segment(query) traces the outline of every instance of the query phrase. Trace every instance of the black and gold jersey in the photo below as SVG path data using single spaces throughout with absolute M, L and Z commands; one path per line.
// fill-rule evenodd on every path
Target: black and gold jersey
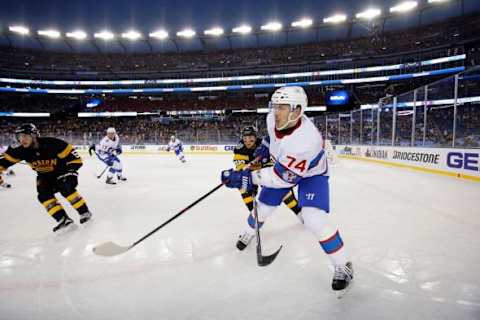
M 60 139 L 48 137 L 37 137 L 38 148 L 25 148 L 21 146 L 13 148 L 9 147 L 4 153 L 0 155 L 0 172 L 9 167 L 23 160 L 35 171 L 39 174 L 62 174 L 70 170 L 78 170 L 82 165 L 82 160 L 72 145 Z
M 262 140 L 259 138 L 257 138 L 254 148 L 250 149 L 246 147 L 242 141 L 235 147 L 233 161 L 235 165 L 235 170 L 242 170 L 251 162 L 255 159 L 253 154 L 254 154 L 256 148 L 261 144 Z M 250 170 L 257 170 L 263 167 L 270 166 L 273 164 L 270 162 L 264 165 L 258 164 L 251 166 Z

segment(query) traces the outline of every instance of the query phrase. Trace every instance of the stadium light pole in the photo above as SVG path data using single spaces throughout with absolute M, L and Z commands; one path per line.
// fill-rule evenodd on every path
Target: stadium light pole
M 374 8 L 370 8 L 356 14 L 355 17 L 358 19 L 371 21 L 371 20 L 376 18 L 380 16 L 382 12 L 381 9 Z
M 115 34 L 108 30 L 102 30 L 102 31 L 95 33 L 94 34 L 94 38 L 97 39 L 107 42 L 111 41 L 115 39 Z M 122 44 L 121 45 L 125 52 L 126 50 Z M 98 50 L 100 51 L 100 50 L 97 45 Z
M 5 29 L 8 29 L 8 32 L 0 32 L 7 38 L 9 45 L 9 47 L 13 47 L 13 43 L 10 37 L 11 34 L 16 34 L 21 36 L 25 36 L 29 34 L 29 32 L 30 32 L 28 28 L 22 25 L 12 25 Z
M 309 18 L 302 18 L 302 19 L 292 22 L 291 25 L 292 28 L 301 29 L 306 29 L 310 28 L 313 24 L 313 20 Z M 287 44 L 288 46 L 289 36 L 289 30 L 286 30 L 286 38 Z
M 231 33 L 232 31 L 232 34 L 243 36 L 241 35 L 247 35 L 251 33 L 252 31 L 252 27 L 249 25 L 244 23 L 239 26 L 232 28 Z M 232 44 L 230 38 L 228 37 L 230 47 L 232 50 Z M 258 43 L 258 37 L 256 37 L 257 41 L 257 45 Z
M 61 35 L 59 31 L 54 29 L 45 29 L 43 30 L 38 30 L 37 33 L 39 36 L 48 37 L 46 38 L 56 39 L 60 38 Z
M 282 28 L 283 27 L 281 23 L 276 21 L 273 21 L 261 26 L 261 30 L 271 32 L 276 32 L 281 30 Z
M 122 39 L 125 39 L 129 41 L 129 42 L 133 42 L 139 40 L 143 37 L 141 33 L 135 30 L 131 29 L 121 34 L 121 39 L 120 39 L 119 37 L 118 41 L 119 43 L 125 51 L 126 53 L 127 49 L 126 46 L 124 44 L 121 40 Z
M 281 23 L 277 21 L 273 21 L 261 26 L 261 31 L 270 32 L 275 33 L 281 31 L 283 27 Z M 257 46 L 258 48 L 260 44 L 259 41 L 259 36 L 257 33 Z M 287 40 L 288 38 L 288 33 L 287 35 Z
M 246 24 L 243 24 L 239 26 L 232 29 L 232 33 L 234 33 L 244 35 L 251 33 L 252 29 L 252 27 Z
M 176 33 L 177 37 L 179 37 L 189 39 L 193 38 L 196 34 L 196 33 L 193 29 L 187 28 Z
M 22 25 L 12 25 L 14 26 L 9 26 L 8 30 L 13 33 L 16 34 L 23 36 L 29 35 L 30 33 L 30 29 Z
M 333 15 L 325 18 L 324 17 L 323 22 L 324 24 L 339 25 L 346 22 L 347 21 L 347 17 L 345 14 L 341 13 L 337 13 Z M 345 36 L 349 37 L 351 35 L 353 23 L 352 25 L 351 21 L 348 25 L 347 31 L 347 35 Z
M 206 39 L 214 38 L 218 38 L 224 34 L 224 29 L 218 26 L 216 26 L 209 29 L 205 30 L 204 31 L 204 37 L 199 37 L 199 39 L 205 50 L 207 47 Z
M 146 43 L 149 45 L 151 53 L 152 51 L 153 53 L 153 46 L 149 39 L 150 38 L 154 39 L 157 39 L 161 41 L 166 40 L 169 36 L 169 32 L 164 29 L 158 29 L 154 31 L 150 33 L 149 32 L 149 37 L 148 39 L 146 36 L 145 39 Z
M 369 33 L 373 34 L 375 36 L 378 30 L 375 29 L 375 25 L 376 21 L 382 14 L 382 10 L 377 8 L 370 8 L 358 13 L 355 15 L 356 21 L 359 25 L 367 29 Z
M 223 28 L 219 27 L 213 27 L 213 28 L 205 30 L 203 34 L 207 36 L 218 37 L 224 34 L 224 32 Z
M 398 4 L 394 6 L 389 9 L 390 13 L 405 13 L 411 11 L 417 7 L 418 6 L 418 2 L 416 1 L 405 1 L 403 2 Z
M 191 38 L 195 37 L 196 33 L 193 29 L 189 28 L 186 28 L 182 30 L 177 32 L 176 35 L 178 39 L 184 38 L 185 39 L 193 39 Z M 175 39 L 172 39 L 172 40 L 176 47 L 178 52 L 180 52 L 180 47 Z M 203 45 L 203 42 L 202 43 Z
M 339 24 L 344 22 L 347 20 L 347 16 L 344 14 L 337 14 L 330 16 L 323 19 L 323 22 L 326 24 Z
M 294 28 L 298 28 L 305 29 L 311 27 L 313 24 L 313 20 L 309 18 L 303 18 L 300 20 L 298 20 L 291 23 L 291 26 Z
M 67 32 L 65 33 L 64 42 L 68 45 L 71 50 L 72 51 L 73 51 L 73 47 L 69 40 L 70 39 L 74 39 L 77 41 L 83 41 L 87 39 L 88 37 L 87 33 L 85 31 L 78 29 L 73 31 Z

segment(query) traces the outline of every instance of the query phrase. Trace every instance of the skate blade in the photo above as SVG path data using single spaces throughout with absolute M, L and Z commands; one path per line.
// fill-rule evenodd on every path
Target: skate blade
M 342 299 L 350 290 L 353 284 L 353 280 L 351 280 L 348 286 L 343 290 L 335 291 L 337 299 Z
M 68 226 L 53 233 L 59 237 L 65 236 L 69 234 L 78 229 L 78 225 L 77 225 L 74 223 L 73 223 Z
M 91 223 L 91 222 L 93 219 L 93 217 L 90 218 L 86 221 L 82 223 L 78 222 L 80 223 L 80 227 L 84 228 L 88 227 Z

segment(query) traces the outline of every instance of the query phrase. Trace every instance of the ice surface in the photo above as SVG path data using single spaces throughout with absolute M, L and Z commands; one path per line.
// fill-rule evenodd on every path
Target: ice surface
M 13 189 L 0 189 L 0 319 L 90 319 L 246 319 L 480 319 L 480 184 L 456 179 L 348 160 L 343 160 L 331 173 L 331 207 L 355 267 L 355 286 L 342 300 L 338 300 L 330 288 L 332 272 L 327 259 L 312 235 L 307 232 L 289 210 L 282 206 L 262 228 L 264 252 L 270 254 L 282 244 L 284 248 L 273 264 L 265 268 L 256 266 L 254 245 L 240 253 L 235 247 L 236 237 L 245 224 L 247 213 L 238 191 L 222 188 L 139 245 L 122 255 L 110 258 L 95 256 L 92 247 L 109 240 L 127 247 L 219 183 L 220 170 L 231 167 L 231 157 L 210 155 L 189 156 L 185 165 L 172 156 L 124 156 L 123 158 L 128 182 L 109 187 L 95 177 L 103 168 L 96 160 L 88 159 L 81 170 L 79 191 L 85 197 L 95 219 L 69 234 L 56 235 L 51 232 L 54 222 L 37 202 L 34 175 L 27 166 L 16 165 L 17 176 L 8 179 Z M 71 217 L 78 222 L 78 215 L 66 206 Z

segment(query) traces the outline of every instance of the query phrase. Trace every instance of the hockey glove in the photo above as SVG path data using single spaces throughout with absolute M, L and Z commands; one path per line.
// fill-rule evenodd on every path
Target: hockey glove
M 75 171 L 67 171 L 66 173 L 57 177 L 57 182 L 59 185 L 61 190 L 66 190 L 70 191 L 75 189 L 77 187 L 78 183 L 78 173 Z
M 253 156 L 258 162 L 262 164 L 266 164 L 270 161 L 269 144 L 269 138 L 268 136 L 262 139 L 262 143 L 258 146 L 254 152 Z
M 222 171 L 221 176 L 221 181 L 229 188 L 235 188 L 244 190 L 248 192 L 253 190 L 253 186 L 251 171 L 249 170 L 244 170 L 236 171 L 232 169 Z

